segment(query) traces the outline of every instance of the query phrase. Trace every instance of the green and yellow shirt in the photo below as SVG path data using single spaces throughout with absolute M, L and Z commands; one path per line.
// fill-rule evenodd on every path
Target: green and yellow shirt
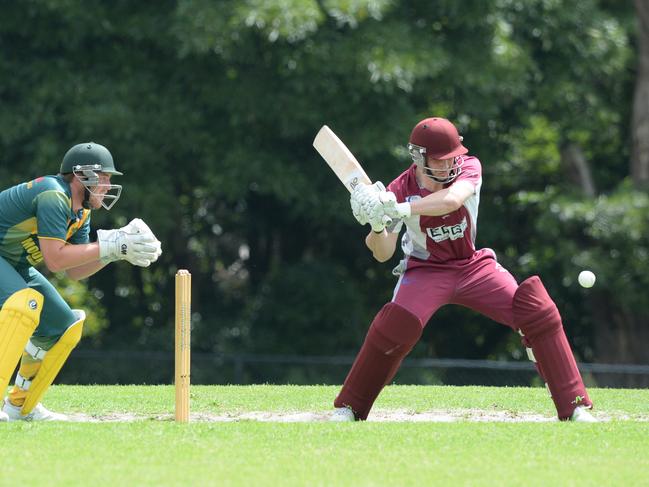
M 90 210 L 82 209 L 75 213 L 72 209 L 72 202 L 70 186 L 61 176 L 44 176 L 28 182 L 17 185 L 0 192 L 0 256 L 16 267 L 36 266 L 43 260 L 38 239 L 54 239 L 75 244 L 89 243 L 90 219 Z

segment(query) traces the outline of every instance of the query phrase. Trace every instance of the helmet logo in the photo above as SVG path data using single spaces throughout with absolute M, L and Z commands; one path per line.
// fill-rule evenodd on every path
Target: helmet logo
M 28 303 L 29 308 L 32 310 L 36 310 L 38 307 L 36 300 L 31 299 Z

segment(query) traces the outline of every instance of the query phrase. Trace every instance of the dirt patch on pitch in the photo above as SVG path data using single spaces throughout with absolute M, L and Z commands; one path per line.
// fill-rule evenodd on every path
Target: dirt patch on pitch
M 508 423 L 529 422 L 533 423 L 546 422 L 557 422 L 557 418 L 540 414 L 506 410 L 455 409 L 451 410 L 434 410 L 419 412 L 408 410 L 377 410 L 372 412 L 368 418 L 368 422 L 426 422 L 441 423 L 464 422 L 501 422 Z M 331 412 L 279 412 L 254 411 L 250 412 L 209 413 L 205 412 L 191 413 L 191 422 L 236 422 L 249 421 L 286 423 L 309 422 L 327 422 Z M 123 422 L 146 421 L 174 421 L 173 415 L 139 415 L 128 413 L 114 413 L 98 415 L 87 415 L 78 413 L 68 414 L 70 421 L 77 422 Z M 598 420 L 605 422 L 612 421 L 649 421 L 649 416 L 632 416 L 625 414 L 620 414 L 601 412 L 593 413 Z

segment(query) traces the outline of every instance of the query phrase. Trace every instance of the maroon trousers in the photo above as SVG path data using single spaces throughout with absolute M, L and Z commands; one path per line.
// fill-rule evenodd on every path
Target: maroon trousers
M 425 325 L 436 311 L 445 304 L 458 304 L 472 309 L 523 334 L 526 345 L 531 347 L 537 360 L 537 368 L 548 385 L 560 419 L 568 419 L 577 405 L 592 406 L 587 394 L 565 334 L 558 311 L 538 278 L 530 278 L 519 286 L 513 276 L 496 261 L 494 252 L 489 249 L 478 250 L 470 259 L 442 264 L 437 264 L 410 258 L 396 286 L 392 302 L 383 307 L 373 321 L 363 345 L 334 404 L 338 407 L 346 406 L 353 409 L 358 419 L 365 419 L 383 386 L 392 379 L 403 359 L 417 342 Z

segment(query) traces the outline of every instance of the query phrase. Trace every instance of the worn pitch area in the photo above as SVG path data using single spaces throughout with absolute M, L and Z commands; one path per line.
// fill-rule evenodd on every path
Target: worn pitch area
M 370 413 L 367 422 L 428 422 L 439 423 L 462 422 L 499 422 L 510 423 L 525 422 L 529 423 L 548 422 L 558 422 L 557 418 L 540 414 L 514 411 L 494 411 L 475 409 L 432 410 L 421 412 L 416 412 L 405 410 L 378 410 Z M 278 412 L 248 411 L 239 413 L 235 412 L 217 414 L 203 412 L 190 414 L 191 422 L 229 422 L 248 421 L 271 422 L 327 422 L 331 412 Z M 67 415 L 72 422 L 127 422 L 152 420 L 157 421 L 174 421 L 174 416 L 169 414 L 153 415 L 143 415 L 124 413 L 113 413 L 97 415 L 75 413 Z M 649 421 L 649 415 L 635 415 L 601 412 L 595 412 L 594 416 L 602 422 L 615 421 Z

